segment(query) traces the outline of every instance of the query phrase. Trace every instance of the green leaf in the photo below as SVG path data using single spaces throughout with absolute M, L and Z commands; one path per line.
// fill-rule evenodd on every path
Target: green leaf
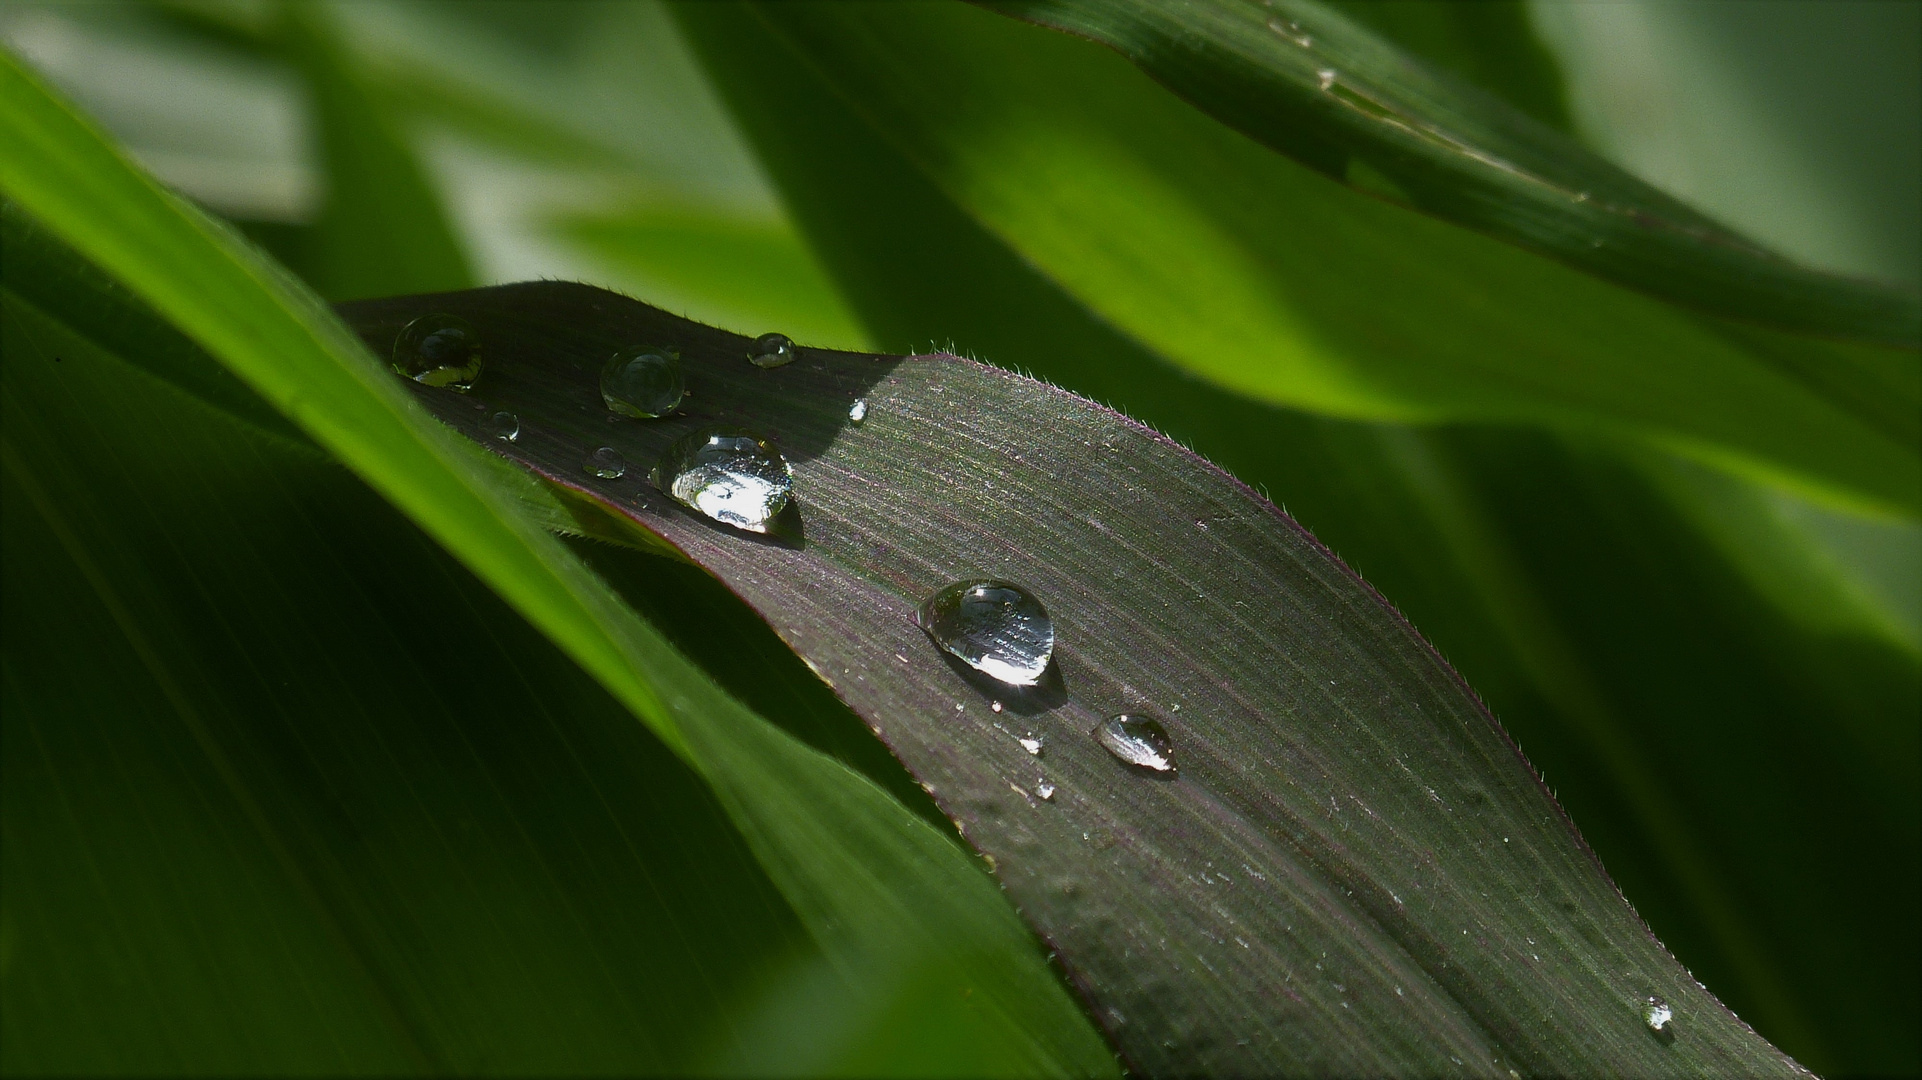
M 203 216 L 138 175 L 88 127 L 9 60 L 0 61 L 0 188 L 156 309 L 419 525 L 594 677 L 703 777 L 802 922 L 859 995 L 863 970 L 898 970 L 904 956 L 949 990 L 941 1000 L 982 1049 L 975 1071 L 1107 1072 L 1112 1060 L 985 877 L 948 839 L 855 772 L 768 724 L 721 691 L 638 617 L 524 508 L 540 496 L 526 482 L 429 419 L 313 295 Z
M 803 230 L 877 341 L 909 349 L 933 340 L 1109 402 L 1202 452 L 1283 504 L 1406 613 L 1467 676 L 1550 779 L 1610 871 L 1667 945 L 1745 1019 L 1814 1068 L 1875 1073 L 1912 1069 L 1917 928 L 1900 913 L 1918 904 L 1915 723 L 1920 685 L 1913 646 L 1879 615 L 1824 583 L 1811 595 L 1793 584 L 1834 580 L 1822 554 L 1780 531 L 1748 534 L 1739 574 L 1724 562 L 1728 530 L 1703 535 L 1697 523 L 1716 508 L 1669 502 L 1671 461 L 1625 467 L 1614 443 L 1498 428 L 1414 429 L 1336 421 L 1253 402 L 1187 376 L 1116 331 L 980 225 L 795 58 L 732 24 L 709 37 L 712 5 L 682 12 L 723 73 L 769 72 L 725 84 Z M 1680 466 L 1740 506 L 1775 496 L 1684 462 Z
M 1622 283 L 1719 315 L 1790 329 L 1915 347 L 1922 338 L 1922 302 L 1911 292 L 1828 275 L 1794 266 L 1633 177 L 1500 100 L 1423 65 L 1333 8 L 1310 0 L 1207 0 L 1174 8 L 1139 0 L 1101 5 L 1081 0 L 1012 0 L 987 6 L 1104 43 L 1229 127 L 1384 197 L 1414 206 Z
M 343 305 L 368 343 L 386 341 L 426 312 L 468 319 L 494 359 L 472 396 L 421 386 L 418 399 L 454 428 L 660 534 L 747 601 L 880 735 L 993 863 L 1007 893 L 1055 949 L 1130 1065 L 1152 1074 L 1436 1074 L 1461 1061 L 1470 1072 L 1794 1073 L 1796 1068 L 1705 993 L 1634 916 L 1505 735 L 1459 679 L 1398 615 L 1298 526 L 1223 472 L 1123 416 L 1038 382 L 952 356 L 894 357 L 806 349 L 792 365 L 766 371 L 747 363 L 749 341 L 586 286 L 540 283 Z M 749 429 L 778 443 L 792 464 L 798 504 L 768 539 L 726 528 L 669 500 L 670 476 L 643 474 L 675 440 L 707 423 Z M 1029 586 L 1050 611 L 1058 641 L 1050 674 L 1028 689 L 997 683 L 944 656 L 915 626 L 915 605 L 945 584 L 980 576 Z M 609 424 L 598 376 L 605 357 L 637 340 L 679 350 L 690 396 L 680 417 Z M 1114 759 L 1090 733 L 1119 712 L 1151 714 L 1173 735 L 1178 775 L 1143 776 Z M 1656 996 L 1690 1015 L 1687 1039 L 1651 1034 L 1639 1010 Z M 631 464 L 618 475 L 597 477 L 586 468 L 607 447 Z M 497 409 L 517 416 L 517 438 L 500 439 L 489 425 Z
M 1099 317 L 1162 356 L 1218 384 L 1259 399 L 1350 419 L 1524 423 L 1634 438 L 1831 499 L 1914 515 L 1922 504 L 1922 468 L 1911 433 L 1922 406 L 1922 367 L 1913 353 L 1863 346 L 1815 346 L 1776 332 L 1767 339 L 1788 356 L 1826 347 L 1846 352 L 1852 367 L 1822 377 L 1844 385 L 1819 391 L 1725 327 L 1481 236 L 1340 187 L 1212 122 L 1103 50 L 956 6 L 795 4 L 750 8 L 706 4 L 677 9 L 751 133 L 784 146 L 764 158 L 778 172 L 783 154 L 825 154 L 826 122 L 803 115 L 780 95 L 805 77 L 822 79 L 840 101 L 978 223 Z

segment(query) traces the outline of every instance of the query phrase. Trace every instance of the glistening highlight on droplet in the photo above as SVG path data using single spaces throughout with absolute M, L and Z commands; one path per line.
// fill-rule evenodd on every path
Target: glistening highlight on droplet
M 1645 1001 L 1642 1011 L 1644 1022 L 1650 1031 L 1658 1035 L 1670 1035 L 1673 1018 L 1672 1008 L 1659 996 L 1650 996 Z
M 619 478 L 625 475 L 627 467 L 626 459 L 618 451 L 611 447 L 603 446 L 592 452 L 583 463 L 584 470 L 597 478 L 610 480 Z
M 398 373 L 421 384 L 464 392 L 470 391 L 483 369 L 479 337 L 464 319 L 445 313 L 432 313 L 415 318 L 397 335 L 392 356 L 392 368 Z
M 1129 765 L 1161 773 L 1172 773 L 1176 771 L 1173 742 L 1161 724 L 1152 718 L 1125 714 L 1112 717 L 1093 728 L 1092 735 L 1101 746 L 1119 760 Z
M 749 361 L 758 367 L 765 368 L 780 367 L 793 361 L 797 356 L 794 344 L 790 338 L 781 333 L 769 333 L 759 337 L 751 345 L 748 354 Z
M 771 521 L 787 507 L 792 495 L 792 468 L 772 442 L 750 431 L 711 425 L 696 429 L 670 446 L 653 472 L 653 484 L 683 505 L 713 520 L 751 532 L 767 533 Z
M 671 348 L 644 346 L 618 351 L 607 360 L 601 372 L 600 385 L 603 401 L 608 409 L 620 415 L 643 419 L 652 419 L 667 415 L 679 407 L 685 395 L 685 385 L 679 353 Z
M 917 610 L 917 623 L 938 647 L 978 671 L 1001 682 L 1019 686 L 1032 686 L 1039 682 L 1051 661 L 1055 638 L 1052 622 L 1042 603 L 1023 587 L 1007 581 L 984 579 L 952 583 L 926 599 Z

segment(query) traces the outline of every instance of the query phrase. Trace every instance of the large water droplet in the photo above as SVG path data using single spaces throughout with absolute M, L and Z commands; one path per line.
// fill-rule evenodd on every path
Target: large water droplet
M 929 597 L 917 610 L 917 623 L 939 647 L 971 667 L 999 681 L 1022 687 L 1038 684 L 1051 659 L 1054 642 L 1053 623 L 1039 600 L 1021 586 L 1001 580 L 972 580 L 950 584 Z
M 1056 788 L 1052 783 L 1043 780 L 1037 785 L 1036 792 L 1037 796 L 1043 800 L 1051 800 L 1055 794 Z
M 510 442 L 516 442 L 520 434 L 520 426 L 518 418 L 513 412 L 500 411 L 492 414 L 486 422 L 487 429 L 493 437 Z
M 748 358 L 751 363 L 762 368 L 776 368 L 792 362 L 797 356 L 793 341 L 782 333 L 769 333 L 761 336 L 754 341 L 749 349 Z
M 621 350 L 612 355 L 603 366 L 600 381 L 601 393 L 607 408 L 620 415 L 651 420 L 666 415 L 679 406 L 685 395 L 685 385 L 678 352 L 668 348 L 645 346 Z
M 1650 1031 L 1660 1035 L 1669 1033 L 1673 1015 L 1671 1007 L 1659 996 L 1651 996 L 1646 999 L 1642 1012 L 1644 1022 Z
M 627 466 L 625 458 L 614 448 L 603 446 L 591 453 L 583 463 L 584 470 L 598 478 L 611 480 L 620 478 L 625 474 Z
M 852 404 L 848 413 L 848 418 L 851 424 L 858 426 L 865 422 L 868 412 L 868 401 L 864 398 L 858 398 Z
M 752 532 L 765 533 L 772 519 L 788 506 L 792 493 L 792 467 L 770 441 L 747 431 L 711 425 L 696 429 L 670 446 L 654 472 L 654 483 L 678 502 L 714 520 Z
M 464 392 L 471 390 L 482 369 L 481 351 L 478 337 L 465 320 L 451 314 L 433 313 L 414 319 L 401 331 L 394 345 L 392 366 L 397 373 L 426 385 Z
M 1172 741 L 1160 723 L 1154 719 L 1123 714 L 1100 723 L 1092 733 L 1097 742 L 1118 759 L 1130 765 L 1165 773 L 1176 772 Z

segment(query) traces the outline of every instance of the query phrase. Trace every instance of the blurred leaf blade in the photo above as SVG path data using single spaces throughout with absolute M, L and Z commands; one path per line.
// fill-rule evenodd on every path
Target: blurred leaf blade
M 946 1015 L 974 1030 L 980 1070 L 1104 1074 L 1113 1068 L 1106 1049 L 1037 954 L 1031 938 L 982 875 L 950 841 L 860 775 L 766 724 L 693 668 L 523 509 L 528 482 L 430 421 L 319 301 L 236 239 L 141 177 L 80 119 L 7 59 L 0 59 L 0 134 L 15 149 L 0 167 L 0 187 L 167 317 L 407 513 L 568 653 L 715 786 L 719 800 L 815 938 L 847 975 L 915 956 L 946 984 L 966 991 L 943 998 Z
M 1913 517 L 1922 506 L 1922 456 L 1832 394 L 1820 396 L 1692 315 L 1504 245 L 1336 186 L 1207 119 L 1104 50 L 961 7 L 791 4 L 746 8 L 725 33 L 744 38 L 756 20 L 783 40 L 779 63 L 822 76 L 843 102 L 974 218 L 1096 314 L 1169 360 L 1238 392 L 1278 404 L 1354 419 L 1540 424 L 1571 434 L 1599 430 L 1641 439 L 1830 499 Z M 1900 400 L 1922 403 L 1922 366 L 1915 355 L 1885 350 Z M 681 9 L 684 23 L 722 25 L 727 6 Z M 752 77 L 716 60 L 723 89 Z
M 1614 280 L 1715 314 L 1805 332 L 1906 346 L 1922 345 L 1922 299 L 1911 292 L 1799 269 L 1606 162 L 1490 95 L 1482 95 L 1428 70 L 1332 7 L 1302 0 L 1261 4 L 1216 0 L 1175 9 L 1144 2 L 1108 6 L 1073 0 L 1019 0 L 990 7 L 1112 46 L 1208 113 L 1269 146 L 1329 168 L 1349 154 L 1391 181 L 1387 195 Z

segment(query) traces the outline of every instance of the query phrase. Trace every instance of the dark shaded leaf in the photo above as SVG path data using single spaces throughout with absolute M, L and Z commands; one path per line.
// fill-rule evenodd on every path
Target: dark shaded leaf
M 1403 610 L 1468 678 L 1548 777 L 1611 872 L 1666 944 L 1740 1014 L 1801 1060 L 1824 1070 L 1887 1073 L 1914 1069 L 1918 927 L 1899 913 L 1917 904 L 1917 648 L 1848 596 L 1806 541 L 1784 536 L 1755 488 L 1654 455 L 1661 468 L 1624 467 L 1619 443 L 1489 427 L 1428 429 L 1337 421 L 1238 397 L 1166 364 L 1082 304 L 954 202 L 931 176 L 820 81 L 799 52 L 773 48 L 709 5 L 684 11 L 792 210 L 877 341 L 904 352 L 934 342 L 1036 375 L 1124 410 L 1198 450 L 1278 501 Z M 1698 477 L 1679 501 L 1649 479 L 1681 469 Z M 1870 396 L 1893 420 L 1912 393 L 1893 386 Z M 1718 538 L 1732 530 L 1748 545 L 1734 572 Z M 1811 378 L 1840 377 L 1844 355 L 1806 366 Z
M 1922 339 L 1922 300 L 1910 292 L 1811 271 L 1788 263 L 1623 171 L 1499 99 L 1424 65 L 1333 8 L 1305 0 L 1205 0 L 1173 7 L 1148 1 L 1008 0 L 987 7 L 1103 42 L 1224 123 L 1332 175 L 1619 282 L 1717 314 L 1782 328 L 1915 347 Z
M 769 372 L 746 362 L 748 341 L 585 286 L 535 284 L 344 305 L 343 311 L 376 349 L 419 314 L 445 310 L 470 320 L 488 344 L 491 368 L 474 397 L 418 387 L 419 399 L 454 427 L 658 532 L 740 594 L 868 721 L 997 865 L 1005 889 L 1060 955 L 1129 1061 L 1148 1072 L 1580 1073 L 1795 1072 L 1693 981 L 1641 926 L 1507 738 L 1455 676 L 1385 603 L 1288 519 L 1223 473 L 1142 427 L 1054 388 L 950 356 L 892 357 L 805 350 L 798 362 Z M 774 438 L 794 463 L 799 507 L 773 540 L 731 530 L 677 507 L 643 477 L 668 443 L 700 422 L 742 425 Z M 911 618 L 920 599 L 951 581 L 972 575 L 1020 581 L 1044 600 L 1060 636 L 1053 672 L 1035 691 L 1014 692 L 943 660 Z M 609 423 L 596 378 L 606 355 L 639 342 L 677 347 L 687 362 L 691 401 L 681 418 Z M 1173 735 L 1182 771 L 1170 781 L 1145 778 L 1113 759 L 1088 733 L 1122 711 L 1156 716 Z M 1643 1025 L 1639 1009 L 1654 994 L 1691 1017 L 1685 1038 L 1660 1039 Z M 596 480 L 582 466 L 603 445 L 632 463 L 623 477 Z M 518 440 L 493 439 L 485 420 L 497 408 L 519 416 Z M 855 400 L 868 402 L 863 425 L 847 421 Z

